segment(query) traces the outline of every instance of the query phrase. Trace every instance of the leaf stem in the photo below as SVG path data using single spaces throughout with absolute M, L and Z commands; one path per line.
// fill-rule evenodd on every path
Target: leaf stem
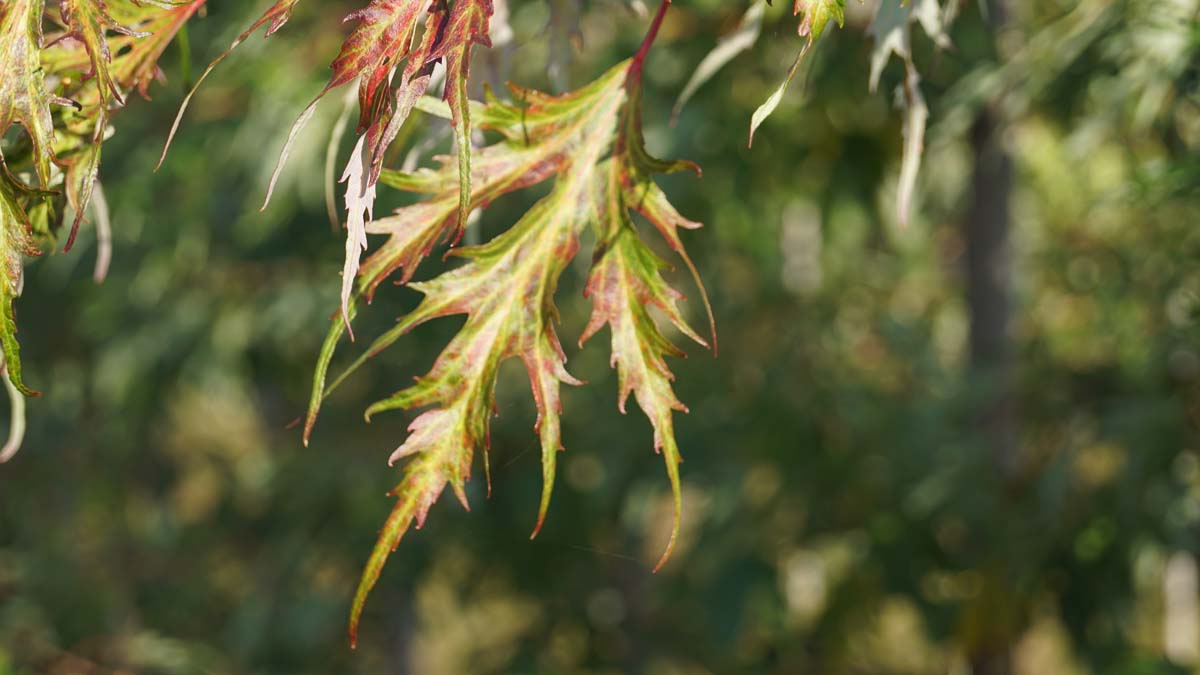
M 628 86 L 635 87 L 640 84 L 644 64 L 649 51 L 657 36 L 672 0 L 661 0 L 660 4 L 642 43 L 631 62 L 627 78 Z

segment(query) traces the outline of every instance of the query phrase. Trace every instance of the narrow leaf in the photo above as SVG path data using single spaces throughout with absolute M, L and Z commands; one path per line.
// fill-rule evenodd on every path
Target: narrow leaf
M 713 49 L 699 64 L 677 99 L 672 112 L 672 125 L 676 122 L 684 107 L 696 92 L 701 87 L 740 53 L 749 49 L 755 44 L 760 36 L 765 12 L 765 0 L 754 0 L 741 19 L 737 28 L 730 34 L 721 38 Z

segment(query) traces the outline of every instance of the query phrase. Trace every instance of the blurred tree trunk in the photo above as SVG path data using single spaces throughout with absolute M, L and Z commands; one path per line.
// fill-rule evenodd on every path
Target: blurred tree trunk
M 963 228 L 967 255 L 967 296 L 970 326 L 970 366 L 972 380 L 981 386 L 977 419 L 982 438 L 991 454 L 994 475 L 983 480 L 1001 480 L 1006 486 L 1014 476 L 1018 462 L 1017 431 L 1013 398 L 1014 354 L 1011 335 L 1012 313 L 1011 280 L 1011 196 L 1013 185 L 1013 163 L 1003 140 L 1005 125 L 999 100 L 990 101 L 982 110 L 970 130 L 974 159 L 971 199 Z M 1011 675 L 1012 655 L 1017 629 L 1011 623 L 1011 608 L 998 607 L 968 650 L 972 675 Z M 996 567 L 990 570 L 996 600 L 1003 604 L 1013 599 L 1008 592 L 1012 574 L 998 548 L 987 550 Z M 980 3 L 993 39 L 994 50 L 999 51 L 996 39 L 1008 21 L 1007 0 L 989 0 Z M 1003 485 L 999 491 L 1001 501 L 1008 490 Z
M 973 191 L 965 226 L 967 261 L 967 295 L 970 320 L 970 363 L 972 374 L 985 388 L 978 414 L 981 425 L 1000 475 L 1011 479 L 1016 469 L 1016 432 L 1012 399 L 1014 360 L 1011 336 L 1012 299 L 1011 290 L 1010 198 L 1013 180 L 1012 160 L 1001 140 L 1002 123 L 994 109 L 990 107 L 982 112 L 972 128 L 972 143 L 974 151 Z

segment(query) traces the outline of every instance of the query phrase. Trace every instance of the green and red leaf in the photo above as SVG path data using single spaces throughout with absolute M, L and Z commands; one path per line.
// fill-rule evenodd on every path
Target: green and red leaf
M 124 101 L 120 88 L 110 72 L 109 65 L 113 59 L 106 33 L 112 31 L 131 37 L 145 37 L 150 34 L 134 31 L 120 24 L 110 15 L 104 0 L 60 0 L 60 10 L 62 19 L 70 31 L 63 38 L 73 38 L 82 42 L 90 58 L 91 70 L 85 77 L 95 78 L 102 102 L 123 105 Z
M 664 455 L 675 501 L 679 505 L 679 452 L 674 435 L 672 413 L 685 408 L 674 396 L 663 355 L 680 353 L 664 338 L 647 309 L 654 305 L 688 335 L 705 344 L 686 324 L 676 304 L 681 296 L 667 286 L 659 271 L 663 264 L 638 237 L 630 216 L 635 211 L 642 213 L 674 249 L 686 258 L 677 228 L 699 226 L 679 215 L 650 177 L 654 174 L 695 167 L 687 162 L 663 162 L 647 155 L 642 141 L 636 61 L 622 63 L 582 90 L 558 96 L 513 87 L 519 106 L 502 102 L 491 95 L 474 116 L 477 127 L 498 133 L 502 140 L 474 152 L 469 181 L 461 188 L 455 161 L 444 157 L 440 168 L 406 173 L 383 171 L 381 181 L 390 187 L 429 195 L 423 201 L 366 225 L 366 232 L 389 236 L 359 269 L 355 297 L 369 299 L 383 280 L 396 273 L 403 284 L 440 242 L 456 243 L 462 232 L 461 213 L 488 205 L 497 197 L 553 178 L 551 190 L 508 230 L 482 246 L 450 250 L 468 263 L 412 287 L 425 295 L 420 305 L 377 339 L 326 388 L 325 379 L 336 345 L 357 305 L 350 301 L 345 315 L 332 326 L 314 376 L 312 404 L 305 422 L 305 439 L 311 432 L 322 400 L 351 373 L 417 326 L 440 317 L 464 314 L 467 320 L 423 378 L 367 409 L 367 416 L 396 409 L 424 409 L 410 426 L 410 435 L 392 455 L 390 462 L 410 458 L 396 492 L 397 502 L 363 574 L 351 614 L 350 633 L 353 641 L 365 600 L 386 559 L 412 523 L 421 524 L 433 503 L 448 485 L 466 506 L 466 484 L 477 451 L 483 454 L 485 471 L 497 374 L 503 361 L 518 357 L 525 366 L 538 411 L 536 427 L 542 450 L 543 490 L 533 537 L 544 524 L 555 479 L 557 454 L 562 448 L 560 385 L 581 384 L 568 373 L 556 328 L 555 292 L 560 277 L 579 250 L 579 237 L 589 229 L 597 232 L 599 250 L 587 290 L 597 309 L 585 333 L 590 336 L 606 324 L 613 328 L 613 358 L 621 383 L 620 405 L 632 393 L 655 427 L 654 447 Z M 463 188 L 469 189 L 465 205 L 459 204 Z M 674 533 L 660 566 L 675 544 Z
M 477 44 L 491 48 L 490 32 L 490 20 L 494 12 L 493 0 L 455 0 L 451 10 L 445 38 L 430 57 L 435 58 L 444 58 L 446 67 L 446 82 L 443 96 L 450 108 L 458 159 L 459 185 L 459 228 L 464 227 L 469 213 L 471 186 L 471 166 L 470 113 L 467 88 L 472 45 Z

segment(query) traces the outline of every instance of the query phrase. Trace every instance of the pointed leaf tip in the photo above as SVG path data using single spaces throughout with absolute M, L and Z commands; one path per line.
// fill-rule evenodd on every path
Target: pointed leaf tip
M 679 474 L 678 466 L 682 461 L 679 455 L 673 439 L 670 439 L 661 449 L 667 469 L 672 492 L 673 504 L 673 520 L 671 533 L 665 550 L 652 572 L 656 573 L 663 568 L 672 556 L 680 533 L 682 513 L 682 491 Z

